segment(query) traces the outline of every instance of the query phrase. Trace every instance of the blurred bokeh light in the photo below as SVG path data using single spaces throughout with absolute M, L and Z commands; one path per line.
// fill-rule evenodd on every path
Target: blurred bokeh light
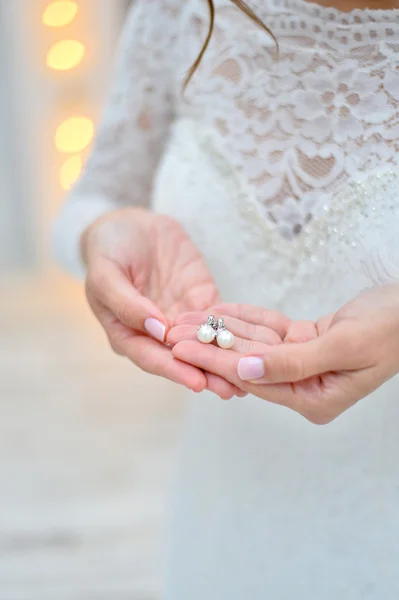
M 57 128 L 55 136 L 55 144 L 57 149 L 61 152 L 74 154 L 82 151 L 89 145 L 93 138 L 94 134 L 94 123 L 90 118 L 82 116 L 74 116 L 63 121 Z
M 68 191 L 80 176 L 83 166 L 83 162 L 81 154 L 66 159 L 62 165 L 60 172 L 60 183 L 63 190 Z
M 175 387 L 138 371 L 133 365 L 112 355 L 103 333 L 85 303 L 83 285 L 68 278 L 53 263 L 50 246 L 52 224 L 67 192 L 79 176 L 90 148 L 110 77 L 113 53 L 129 0 L 92 0 L 58 1 L 0 0 L 0 450 L 0 600 L 159 600 L 161 534 L 166 487 L 183 411 L 180 396 Z
M 58 0 L 50 3 L 46 8 L 43 14 L 42 19 L 43 24 L 49 27 L 62 27 L 71 23 L 77 15 L 78 10 L 78 6 L 76 2 L 69 0 Z
M 46 59 L 46 63 L 49 68 L 56 70 L 65 71 L 77 67 L 82 61 L 85 55 L 86 50 L 84 44 L 76 40 L 62 40 L 52 45 L 48 51 Z

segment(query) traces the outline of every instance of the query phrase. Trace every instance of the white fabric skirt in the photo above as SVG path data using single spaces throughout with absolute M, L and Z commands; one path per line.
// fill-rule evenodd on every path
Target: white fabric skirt
M 224 403 L 209 393 L 190 397 L 190 415 L 184 442 L 174 506 L 170 544 L 166 573 L 165 600 L 367 600 L 393 600 L 399 597 L 399 379 L 395 378 L 328 426 L 317 427 L 289 410 L 249 396 Z M 238 174 L 232 171 L 211 133 L 198 130 L 194 122 L 178 122 L 158 175 L 154 196 L 155 209 L 178 219 L 206 257 L 225 301 L 252 303 L 284 311 L 290 318 L 317 318 L 336 309 L 370 285 L 399 278 L 397 236 L 398 201 L 376 211 L 369 199 L 379 194 L 385 203 L 396 194 L 399 199 L 399 178 L 389 173 L 370 181 L 368 194 L 365 182 L 344 194 L 357 196 L 327 217 L 333 220 L 337 235 L 328 237 L 320 224 L 307 234 L 310 242 L 300 247 L 281 238 L 268 225 Z M 353 221 L 359 229 L 353 234 Z

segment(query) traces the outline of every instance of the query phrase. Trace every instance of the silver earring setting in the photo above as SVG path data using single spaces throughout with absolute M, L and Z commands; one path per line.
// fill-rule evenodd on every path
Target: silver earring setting
M 217 332 L 215 318 L 212 314 L 208 318 L 207 323 L 200 326 L 197 331 L 197 337 L 200 342 L 206 344 L 212 343 L 216 336 Z
M 201 325 L 197 331 L 197 337 L 200 342 L 206 344 L 212 343 L 215 339 L 220 348 L 229 349 L 234 345 L 235 339 L 234 335 L 225 326 L 223 317 L 218 319 L 217 324 L 214 316 L 210 315 L 208 318 L 207 323 Z
M 223 318 L 218 319 L 216 335 L 217 343 L 219 347 L 225 349 L 229 349 L 233 347 L 235 341 L 235 337 L 232 332 L 231 332 L 225 327 Z

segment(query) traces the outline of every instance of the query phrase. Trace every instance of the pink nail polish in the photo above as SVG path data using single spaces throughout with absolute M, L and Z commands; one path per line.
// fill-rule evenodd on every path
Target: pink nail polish
M 165 334 L 166 328 L 164 324 L 157 320 L 153 318 L 149 318 L 145 320 L 144 326 L 146 330 L 151 336 L 159 341 L 163 342 L 165 338 Z
M 261 379 L 265 375 L 264 363 L 262 359 L 258 357 L 246 357 L 241 359 L 238 364 L 238 374 L 241 379 L 245 381 Z

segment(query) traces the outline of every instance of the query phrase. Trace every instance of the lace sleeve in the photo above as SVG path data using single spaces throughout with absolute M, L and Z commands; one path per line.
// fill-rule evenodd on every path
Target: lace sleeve
M 154 171 L 160 158 L 167 135 L 173 112 L 171 88 L 177 14 L 174 5 L 177 0 L 136 0 L 129 14 L 119 46 L 114 77 L 102 122 L 99 127 L 93 149 L 82 176 L 73 189 L 62 209 L 55 226 L 54 244 L 56 257 L 67 270 L 77 275 L 85 275 L 80 255 L 80 237 L 85 228 L 97 218 L 109 211 L 128 205 L 145 205 L 149 202 Z

